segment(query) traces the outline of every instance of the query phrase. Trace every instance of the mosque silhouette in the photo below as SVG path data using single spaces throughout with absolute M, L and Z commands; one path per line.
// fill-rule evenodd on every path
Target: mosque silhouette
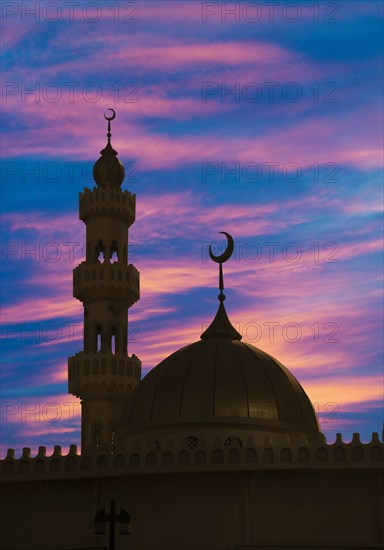
M 233 251 L 233 237 L 224 231 L 228 246 L 221 256 L 209 255 L 219 266 L 219 303 L 216 315 L 199 340 L 172 353 L 141 379 L 141 362 L 137 356 L 127 354 L 128 309 L 140 298 L 138 270 L 128 262 L 128 230 L 135 220 L 135 195 L 121 189 L 125 173 L 111 142 L 111 122 L 116 116 L 111 108 L 112 116 L 108 117 L 108 141 L 93 169 L 96 187 L 80 192 L 79 216 L 86 226 L 86 259 L 73 270 L 73 295 L 84 304 L 84 349 L 68 360 L 68 391 L 81 399 L 81 454 L 73 444 L 65 455 L 57 445 L 50 457 L 42 446 L 34 457 L 27 447 L 17 459 L 12 448 L 1 462 L 1 549 L 27 550 L 124 550 L 363 550 L 384 548 L 384 448 L 375 432 L 370 443 L 362 443 L 357 432 L 350 443 L 343 442 L 340 433 L 333 444 L 327 444 L 308 396 L 291 372 L 272 356 L 245 342 L 229 320 L 225 307 L 223 265 Z

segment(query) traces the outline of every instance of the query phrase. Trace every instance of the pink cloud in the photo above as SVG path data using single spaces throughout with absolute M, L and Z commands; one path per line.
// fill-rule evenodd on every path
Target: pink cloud
M 350 378 L 342 376 L 328 380 L 314 381 L 306 380 L 305 385 L 306 390 L 311 396 L 312 402 L 326 403 L 330 402 L 338 404 L 341 412 L 355 410 L 359 408 L 360 404 L 370 400 L 375 400 L 379 403 L 383 399 L 382 382 L 382 377 L 373 375 L 365 376 L 363 375 Z
M 8 23 L 9 24 L 3 24 L 2 27 L 1 46 L 3 55 L 7 50 L 11 50 L 19 45 L 23 40 L 26 37 L 33 34 L 33 29 L 31 26 L 24 24 L 20 24 L 16 25 Z M 5 12 L 2 18 L 6 19 Z
M 129 61 L 130 66 L 138 65 L 156 69 L 160 66 L 164 70 L 169 70 L 177 67 L 200 66 L 206 64 L 237 65 L 280 62 L 286 61 L 293 56 L 282 48 L 273 44 L 258 42 L 233 42 L 228 41 L 224 42 L 202 42 L 198 43 L 186 40 L 182 42 L 145 46 L 141 45 L 130 49 L 128 53 L 126 49 L 111 53 L 110 58 L 114 61 L 118 60 Z
M 326 164 L 330 162 L 352 166 L 362 169 L 379 168 L 382 164 L 381 148 L 369 136 L 363 149 L 358 136 L 352 136 L 340 143 L 337 137 L 340 133 L 340 123 L 336 120 L 312 118 L 311 122 L 300 123 L 290 128 L 286 128 L 283 134 L 272 129 L 262 137 L 248 138 L 246 147 L 244 147 L 244 136 L 228 136 L 205 135 L 198 138 L 187 136 L 182 138 L 165 135 L 156 135 L 149 133 L 137 124 L 120 124 L 118 133 L 114 138 L 114 143 L 118 143 L 119 158 L 123 160 L 135 160 L 142 169 L 148 170 L 177 168 L 191 164 L 207 162 L 240 162 L 244 164 L 252 162 L 279 162 L 281 169 L 288 163 L 294 162 L 307 169 L 315 163 Z M 53 154 L 57 157 L 59 150 L 61 156 L 69 157 L 74 161 L 86 158 L 97 158 L 97 152 L 103 145 L 104 141 L 99 122 L 94 122 L 95 128 L 89 134 L 89 129 L 78 131 L 76 140 L 65 140 L 66 126 L 72 135 L 73 122 L 66 120 L 61 127 L 61 134 L 56 134 L 53 142 L 47 142 L 45 129 L 35 130 L 31 133 L 18 131 L 13 132 L 7 139 L 5 154 L 11 158 L 23 154 L 40 155 L 43 159 Z M 103 106 L 98 105 L 98 112 L 109 107 L 107 103 Z M 50 113 L 57 118 L 57 106 Z M 135 141 L 131 139 L 130 135 L 135 135 Z
M 21 303 L 9 306 L 5 306 L 3 309 L 3 318 L 8 323 L 16 323 L 20 322 L 26 318 L 26 312 L 28 312 L 28 319 L 36 321 L 50 319 L 54 319 L 60 317 L 65 317 L 78 315 L 82 308 L 81 304 L 73 299 L 57 296 L 54 301 L 48 298 L 31 298 L 23 300 Z
M 3 419 L 4 423 L 21 424 L 27 430 L 32 429 L 41 430 L 43 426 L 48 430 L 52 431 L 52 426 L 59 421 L 64 422 L 77 423 L 81 416 L 80 400 L 69 394 L 57 394 L 55 395 L 45 396 L 13 397 L 2 400 L 3 406 Z

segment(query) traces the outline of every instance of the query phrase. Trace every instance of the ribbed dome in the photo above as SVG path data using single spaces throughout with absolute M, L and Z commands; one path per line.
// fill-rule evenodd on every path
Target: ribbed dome
M 241 337 L 231 324 L 221 303 L 214 321 L 201 337 L 202 339 L 175 352 L 150 371 L 135 389 L 127 401 L 121 418 L 120 429 L 121 435 L 148 429 L 160 430 L 167 427 L 180 427 L 184 424 L 216 425 L 228 423 L 246 426 L 251 429 L 291 434 L 302 433 L 315 435 L 320 433 L 316 415 L 308 397 L 295 377 L 278 361 L 258 348 L 240 341 Z

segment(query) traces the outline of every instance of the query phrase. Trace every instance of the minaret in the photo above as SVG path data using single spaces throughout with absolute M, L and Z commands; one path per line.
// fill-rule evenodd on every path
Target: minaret
M 141 379 L 141 363 L 137 356 L 127 354 L 127 320 L 128 310 L 139 298 L 139 273 L 135 267 L 128 263 L 128 229 L 135 221 L 135 195 L 120 189 L 126 172 L 111 144 L 111 122 L 115 117 L 115 113 L 111 108 L 112 116 L 108 118 L 108 142 L 94 166 L 93 175 L 97 186 L 90 190 L 84 187 L 84 192 L 79 194 L 79 217 L 86 225 L 86 259 L 73 270 L 73 295 L 84 304 L 84 337 L 83 350 L 68 359 L 69 392 L 81 398 L 82 412 L 81 437 L 82 452 L 115 452 L 115 432 L 124 402 Z

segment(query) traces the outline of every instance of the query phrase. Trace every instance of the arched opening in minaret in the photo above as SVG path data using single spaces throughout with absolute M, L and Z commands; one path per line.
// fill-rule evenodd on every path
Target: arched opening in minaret
M 101 329 L 100 325 L 99 327 L 98 325 L 96 328 L 96 351 L 99 352 L 101 351 L 102 347 Z
M 105 247 L 102 240 L 100 239 L 99 239 L 96 245 L 95 250 L 95 256 L 100 263 L 103 263 L 105 259 L 105 253 L 104 255 Z
M 114 263 L 119 261 L 118 252 L 118 244 L 116 240 L 113 240 L 110 249 L 110 253 L 111 251 L 110 258 L 110 263 Z
M 111 344 L 111 350 L 112 354 L 116 354 L 116 327 L 114 326 L 112 327 Z
M 113 252 L 111 256 L 110 263 L 114 263 L 118 262 L 118 256 L 116 251 L 114 252 Z

